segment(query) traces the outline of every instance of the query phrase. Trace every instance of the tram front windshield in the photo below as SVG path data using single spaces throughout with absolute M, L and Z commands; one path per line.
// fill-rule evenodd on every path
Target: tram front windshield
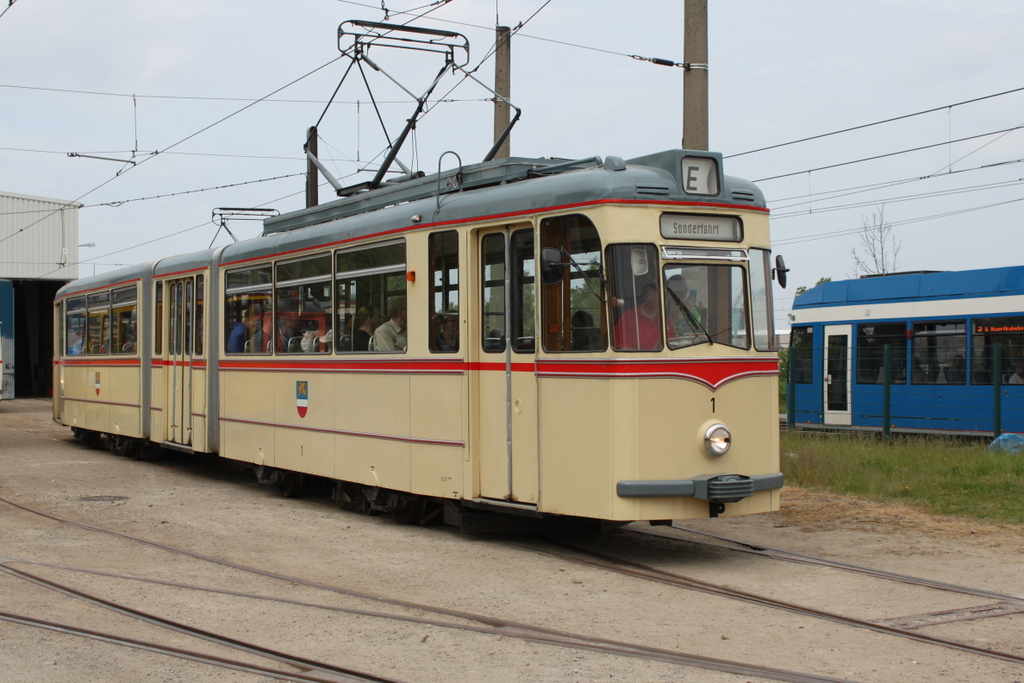
M 691 265 L 669 264 L 664 267 L 666 332 L 668 348 L 675 349 L 702 343 L 718 343 L 741 348 L 749 347 L 746 303 L 744 269 L 738 265 Z
M 703 344 L 721 344 L 741 348 L 750 348 L 748 304 L 745 269 L 739 262 L 713 263 L 693 261 L 665 263 L 660 274 L 654 265 L 658 262 L 658 252 L 653 245 L 630 244 L 609 247 L 610 285 L 612 291 L 613 345 L 616 350 L 656 351 L 666 347 L 672 350 Z

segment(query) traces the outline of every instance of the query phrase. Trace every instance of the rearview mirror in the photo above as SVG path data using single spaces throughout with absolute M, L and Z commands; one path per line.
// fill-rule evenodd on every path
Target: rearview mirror
M 562 262 L 562 255 L 559 249 L 551 248 L 542 248 L 541 256 L 542 268 L 542 279 L 545 284 L 550 285 L 558 283 L 563 279 L 563 269 L 566 264 Z
M 785 265 L 782 255 L 777 255 L 776 258 L 775 267 L 772 272 L 773 278 L 777 280 L 781 288 L 786 288 L 787 280 L 787 274 L 789 270 Z
M 631 249 L 631 269 L 633 277 L 640 277 L 646 275 L 649 269 L 648 264 L 647 251 L 642 247 Z

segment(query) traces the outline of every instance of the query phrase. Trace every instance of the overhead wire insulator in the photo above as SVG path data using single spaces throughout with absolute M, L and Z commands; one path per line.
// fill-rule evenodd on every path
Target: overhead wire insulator
M 651 57 L 646 57 L 638 55 L 630 55 L 630 57 L 636 60 L 649 62 L 658 65 L 672 67 L 678 67 L 686 69 L 695 68 L 702 68 L 707 69 L 707 64 L 693 64 L 683 63 L 661 58 Z

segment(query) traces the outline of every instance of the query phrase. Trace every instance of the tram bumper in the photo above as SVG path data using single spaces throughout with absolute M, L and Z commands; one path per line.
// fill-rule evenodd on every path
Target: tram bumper
M 685 480 L 650 480 L 618 481 L 616 489 L 617 496 L 624 498 L 647 498 L 688 497 L 720 503 L 734 503 L 750 496 L 755 492 L 779 489 L 783 487 L 783 473 L 749 476 L 733 474 L 704 475 Z

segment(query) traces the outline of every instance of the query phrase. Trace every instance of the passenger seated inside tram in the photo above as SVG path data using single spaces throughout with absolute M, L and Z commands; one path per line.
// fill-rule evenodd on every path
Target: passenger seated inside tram
M 440 315 L 438 318 L 438 330 L 435 338 L 436 350 L 439 352 L 456 352 L 459 350 L 458 327 L 458 319 L 456 315 Z
M 391 301 L 388 308 L 389 320 L 381 325 L 374 331 L 373 340 L 373 351 L 405 351 L 407 346 L 407 310 L 405 297 L 397 297 Z
M 379 307 L 372 305 L 361 307 L 356 313 L 353 321 L 352 346 L 352 351 L 369 351 L 369 343 L 376 329 L 381 325 L 383 318 Z
M 571 349 L 575 351 L 598 350 L 599 346 L 598 331 L 594 324 L 593 316 L 589 313 L 581 309 L 573 313 L 570 320 L 571 334 Z
M 296 333 L 296 326 L 297 322 L 294 318 L 280 317 L 277 322 L 277 338 L 276 351 L 280 353 L 298 350 L 298 341 L 299 337 Z M 295 345 L 295 350 L 291 348 L 293 339 L 296 340 Z
M 632 350 L 657 350 L 661 348 L 661 319 L 659 307 L 659 299 L 656 287 L 652 284 L 646 284 L 637 299 L 635 305 L 620 316 L 616 325 L 615 334 L 615 344 L 617 349 Z
M 70 331 L 68 342 L 67 351 L 67 355 L 81 355 L 83 350 L 83 337 L 81 328 L 75 328 Z
M 951 366 L 947 369 L 945 374 L 947 383 L 952 384 L 964 384 L 966 371 L 964 356 L 957 354 L 953 357 Z
M 1014 372 L 1007 378 L 1006 383 L 1013 385 L 1020 385 L 1024 384 L 1024 362 L 1018 362 L 1013 365 Z
M 318 334 L 318 327 L 316 322 L 312 322 L 307 329 L 303 333 L 301 341 L 301 348 L 303 352 L 329 352 L 332 338 L 329 327 L 323 335 Z
M 245 322 L 246 315 L 243 313 L 242 319 L 236 320 L 233 324 L 228 338 L 227 349 L 228 353 L 241 353 L 247 350 L 246 345 L 250 338 L 251 333 L 250 329 L 250 325 Z

